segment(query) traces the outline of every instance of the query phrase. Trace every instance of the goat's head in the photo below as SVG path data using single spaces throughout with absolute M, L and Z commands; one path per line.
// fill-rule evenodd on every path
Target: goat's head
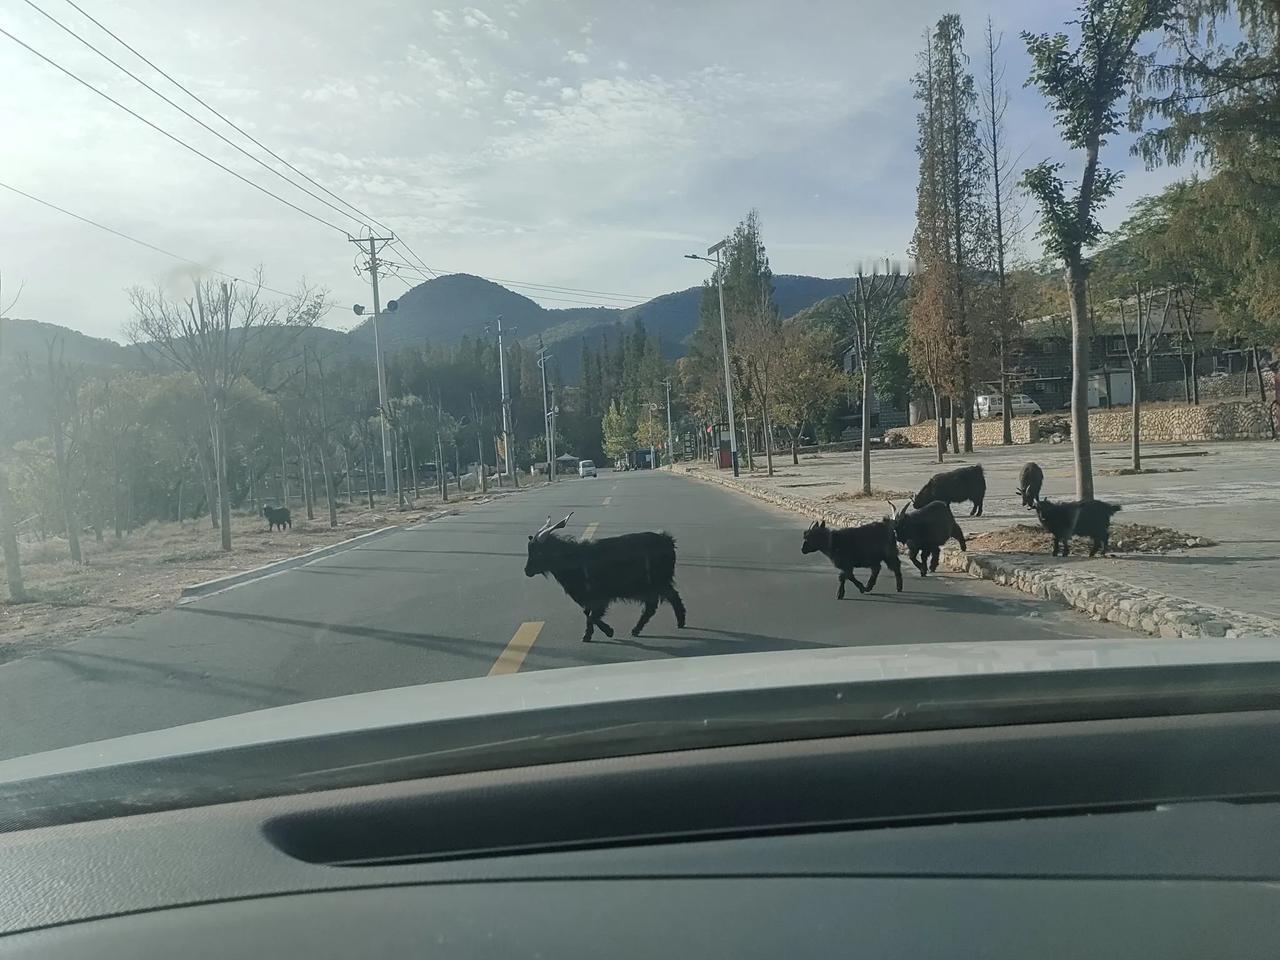
M 528 577 L 549 573 L 552 553 L 548 538 L 553 531 L 564 528 L 574 513 L 571 513 L 558 522 L 553 524 L 549 515 L 542 528 L 528 538 L 528 554 L 524 573 Z
M 829 544 L 829 531 L 825 521 L 816 521 L 804 533 L 802 548 L 802 555 L 820 551 Z

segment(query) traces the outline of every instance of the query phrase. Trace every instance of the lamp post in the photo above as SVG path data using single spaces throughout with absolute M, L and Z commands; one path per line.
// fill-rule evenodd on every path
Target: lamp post
M 727 341 L 727 330 L 725 314 L 721 252 L 728 243 L 728 238 L 707 249 L 707 256 L 692 254 L 684 255 L 689 259 L 700 260 L 714 264 L 716 270 L 721 332 L 722 354 L 725 381 L 726 403 L 726 410 L 730 433 L 730 444 L 733 473 L 735 477 L 739 477 L 739 465 L 735 418 Z M 711 254 L 715 254 L 715 260 L 710 259 Z

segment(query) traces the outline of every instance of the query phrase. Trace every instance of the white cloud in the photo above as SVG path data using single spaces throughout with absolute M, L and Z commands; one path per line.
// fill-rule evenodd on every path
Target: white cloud
M 563 57 L 564 62 L 582 65 L 589 63 L 589 57 L 583 52 L 575 50 L 570 50 Z
M 625 60 L 619 59 L 614 62 L 614 69 L 620 72 L 625 72 L 629 70 L 629 63 Z
M 332 80 L 322 86 L 306 90 L 300 95 L 305 102 L 322 104 L 342 99 L 355 101 L 359 96 L 359 90 L 348 81 L 340 80 Z
M 445 31 L 449 30 L 455 25 L 451 14 L 445 10 L 436 9 L 432 11 L 432 17 L 437 28 Z
M 474 7 L 466 7 L 463 11 L 463 24 L 472 29 L 477 29 L 490 36 L 500 40 L 508 40 L 510 36 L 507 30 L 497 25 L 489 15 Z

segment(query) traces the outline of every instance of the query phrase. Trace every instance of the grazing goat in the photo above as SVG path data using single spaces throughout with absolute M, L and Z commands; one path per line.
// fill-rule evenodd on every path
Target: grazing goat
M 614 630 L 602 619 L 611 603 L 621 600 L 643 602 L 644 608 L 631 634 L 637 636 L 656 611 L 660 601 L 665 600 L 673 608 L 679 628 L 685 626 L 686 610 L 674 585 L 676 555 L 674 538 L 665 533 L 649 532 L 634 533 L 588 541 L 575 540 L 555 535 L 554 531 L 565 528 L 571 514 L 552 526 L 550 519 L 537 533 L 529 537 L 525 576 L 532 577 L 539 574 L 552 576 L 586 615 L 586 630 L 582 640 L 591 641 L 596 625 L 610 638 Z
M 922 488 L 912 502 L 917 510 L 935 501 L 940 501 L 946 504 L 959 503 L 967 500 L 973 503 L 969 516 L 982 516 L 986 487 L 984 471 L 982 465 L 974 465 L 936 474 Z
M 287 527 L 291 528 L 291 515 L 290 511 L 287 507 L 279 508 L 264 506 L 262 510 L 262 515 L 268 520 L 268 529 L 273 530 L 278 526 L 282 531 Z
M 958 542 L 962 551 L 967 551 L 966 540 L 953 515 L 948 504 L 936 500 L 919 509 L 909 510 L 906 503 L 900 510 L 890 501 L 886 501 L 894 512 L 891 519 L 897 541 L 907 546 L 910 561 L 919 570 L 922 577 L 926 576 L 928 571 L 936 571 L 939 562 L 941 546 L 954 537 Z
M 801 553 L 822 552 L 839 571 L 837 599 L 844 599 L 846 581 L 851 581 L 860 593 L 868 593 L 875 587 L 882 563 L 895 574 L 897 591 L 901 592 L 903 585 L 901 567 L 892 523 L 888 519 L 851 528 L 830 530 L 824 521 L 814 523 L 805 531 Z M 865 588 L 853 574 L 854 568 L 869 568 L 871 573 Z
M 1036 462 L 1028 462 L 1021 468 L 1017 493 L 1021 498 L 1023 506 L 1034 509 L 1039 499 L 1044 477 L 1043 470 Z
M 1094 557 L 1100 549 L 1105 557 L 1109 544 L 1110 525 L 1112 516 L 1121 509 L 1120 505 L 1095 500 L 1054 503 L 1047 499 L 1041 499 L 1036 507 L 1041 526 L 1053 536 L 1053 556 L 1057 556 L 1061 545 L 1062 556 L 1069 555 L 1069 541 L 1074 536 L 1083 536 L 1091 540 L 1088 557 Z

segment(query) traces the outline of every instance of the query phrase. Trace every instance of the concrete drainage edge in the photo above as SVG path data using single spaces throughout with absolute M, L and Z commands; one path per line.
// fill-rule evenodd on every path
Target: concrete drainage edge
M 1280 621 L 1226 608 L 1209 606 L 1119 582 L 1089 572 L 1039 566 L 1032 558 L 961 552 L 949 550 L 943 553 L 941 565 L 946 569 L 1007 586 L 1043 599 L 1065 604 L 1092 617 L 1162 638 L 1280 637 Z M 792 511 L 815 520 L 848 525 L 871 522 L 884 514 L 857 514 L 821 507 L 810 501 L 757 489 L 738 481 L 688 469 L 687 474 Z
M 183 587 L 180 593 L 180 602 L 196 599 L 254 580 L 269 576 L 357 546 L 400 529 L 400 525 L 390 525 L 332 544 L 317 548 L 306 553 L 271 562 L 258 567 Z

